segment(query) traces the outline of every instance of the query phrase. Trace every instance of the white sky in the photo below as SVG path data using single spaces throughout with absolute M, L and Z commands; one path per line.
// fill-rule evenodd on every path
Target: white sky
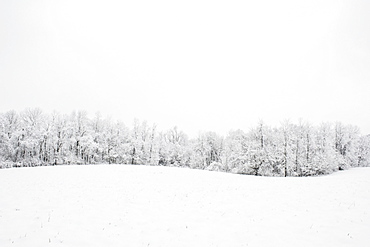
M 48 113 L 54 110 L 65 113 L 81 109 L 93 114 L 98 111 L 124 121 L 129 127 L 135 118 L 158 124 L 160 130 L 176 126 L 193 136 L 201 130 L 209 130 L 224 134 L 229 130 L 241 128 L 247 130 L 261 119 L 269 125 L 277 125 L 286 118 L 296 122 L 300 117 L 315 124 L 325 121 L 338 121 L 359 126 L 363 134 L 370 133 L 370 0 L 303 1 L 299 0 L 265 1 L 210 1 L 198 0 L 176 1 L 129 1 L 27 0 L 0 1 L 0 113 L 13 109 L 20 111 L 28 107 L 39 107 Z

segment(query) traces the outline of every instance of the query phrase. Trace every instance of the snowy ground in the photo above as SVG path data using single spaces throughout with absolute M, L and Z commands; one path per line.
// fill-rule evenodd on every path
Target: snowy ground
M 297 178 L 279 178 L 247 176 L 177 168 L 115 165 L 98 165 L 96 166 L 70 166 L 6 169 L 0 170 L 0 246 L 25 246 L 29 247 L 50 246 L 219 246 L 370 246 L 370 168 L 358 168 L 321 177 Z

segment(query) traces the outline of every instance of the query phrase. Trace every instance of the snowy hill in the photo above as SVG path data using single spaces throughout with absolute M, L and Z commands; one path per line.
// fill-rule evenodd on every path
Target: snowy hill
M 368 246 L 370 227 L 370 168 L 352 169 L 327 176 L 293 178 L 247 176 L 179 168 L 115 165 L 97 165 L 95 166 L 67 166 L 7 169 L 0 170 L 0 246 L 89 246 L 257 246 Z

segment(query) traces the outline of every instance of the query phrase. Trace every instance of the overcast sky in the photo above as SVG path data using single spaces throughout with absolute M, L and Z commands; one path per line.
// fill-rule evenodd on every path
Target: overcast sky
M 0 2 L 0 112 L 38 107 L 47 112 L 55 110 L 65 114 L 75 110 L 86 110 L 92 115 L 99 111 L 103 115 L 122 120 L 130 127 L 135 118 L 157 124 L 160 129 L 170 128 L 176 125 L 190 135 L 195 135 L 200 131 L 209 130 L 224 134 L 233 128 L 247 130 L 261 120 L 274 127 L 287 118 L 294 122 L 301 118 L 315 124 L 325 121 L 338 121 L 359 126 L 363 134 L 370 134 L 370 1 L 338 0 L 303 1 L 299 0 L 263 1 L 207 1 L 203 0 L 171 1 L 133 1 L 30 0 L 4 1 Z

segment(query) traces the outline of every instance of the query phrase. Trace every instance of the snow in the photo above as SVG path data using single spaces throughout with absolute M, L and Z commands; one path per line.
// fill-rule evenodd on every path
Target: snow
M 249 176 L 197 170 L 162 167 L 115 165 L 94 165 L 89 166 L 66 166 L 8 169 L 0 169 L 0 246 L 129 246 L 367 246 L 370 239 L 370 168 L 357 168 L 320 177 L 285 178 Z

